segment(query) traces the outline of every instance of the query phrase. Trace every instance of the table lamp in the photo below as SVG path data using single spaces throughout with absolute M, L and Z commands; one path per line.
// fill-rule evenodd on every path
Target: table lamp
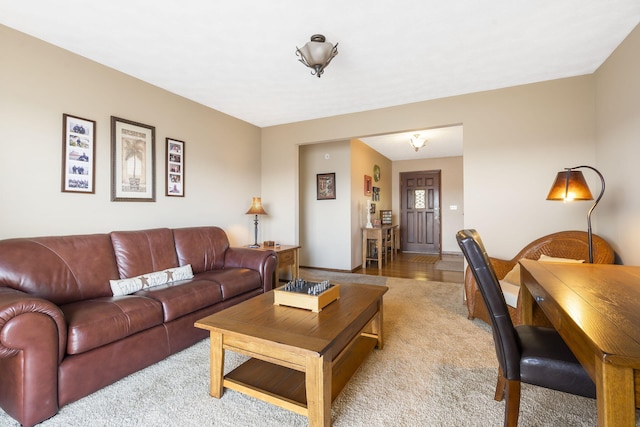
M 248 247 L 253 248 L 257 248 L 261 246 L 257 243 L 258 231 L 258 215 L 267 215 L 262 205 L 261 198 L 259 197 L 252 197 L 252 203 L 249 209 L 245 214 L 255 215 L 254 223 L 255 227 L 255 233 L 254 231 L 255 237 L 254 243 Z
M 599 177 L 601 181 L 601 192 L 590 209 L 587 214 L 588 247 L 589 255 L 589 263 L 593 263 L 593 245 L 591 221 L 591 214 L 603 195 L 605 190 L 605 182 L 601 173 L 596 169 L 590 166 L 583 166 L 585 165 L 565 169 L 557 173 L 556 179 L 547 197 L 547 200 L 560 201 L 576 201 L 593 200 L 593 197 L 589 188 L 581 171 L 576 170 L 578 169 L 585 168 L 593 170 Z

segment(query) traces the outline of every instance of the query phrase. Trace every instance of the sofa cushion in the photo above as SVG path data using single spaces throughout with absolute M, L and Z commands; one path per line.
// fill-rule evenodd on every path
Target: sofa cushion
M 220 284 L 216 282 L 208 280 L 201 280 L 198 276 L 193 279 L 182 281 L 178 281 L 142 290 L 136 293 L 137 296 L 143 296 L 158 301 L 162 307 L 165 322 L 171 321 L 182 316 L 222 301 L 223 295 Z
M 0 284 L 50 301 L 58 305 L 92 298 L 112 296 L 108 280 L 118 278 L 118 271 L 109 234 L 93 234 L 89 235 L 62 236 L 8 239 L 0 241 Z
M 222 292 L 223 299 L 226 300 L 236 296 L 262 287 L 262 283 L 260 275 L 257 271 L 244 268 L 226 268 L 224 269 L 208 271 L 200 274 L 198 277 L 205 279 L 214 281 L 220 284 Z
M 60 307 L 64 314 L 68 324 L 68 331 L 67 354 L 79 354 L 100 346 L 111 343 L 144 330 L 163 323 L 162 305 L 157 301 L 139 296 L 121 296 L 87 300 L 64 305 Z
M 196 274 L 206 271 L 224 268 L 226 251 L 229 247 L 229 242 L 226 234 L 220 227 L 192 227 L 190 228 L 178 228 L 173 230 L 175 244 L 175 248 L 179 261 L 179 265 L 191 264 L 194 274 Z
M 520 266 L 519 262 L 515 264 L 515 265 L 504 277 L 502 280 L 512 284 L 519 285 L 521 285 L 520 272 Z
M 114 296 L 119 296 L 133 293 L 143 289 L 177 281 L 194 278 L 190 264 L 185 266 L 173 268 L 157 272 L 150 273 L 131 278 L 114 280 L 110 280 L 111 288 Z
M 172 231 L 166 228 L 135 231 L 115 231 L 110 233 L 120 278 L 128 278 L 142 275 L 151 272 L 160 271 L 179 266 L 175 249 Z
M 519 297 L 520 287 L 519 285 L 508 282 L 504 280 L 500 280 L 499 283 L 505 299 L 506 303 L 513 308 L 517 308 L 517 302 Z
M 546 262 L 567 263 L 584 263 L 584 259 L 576 259 L 570 258 L 556 257 L 548 256 L 544 254 L 541 254 L 539 260 L 541 262 Z

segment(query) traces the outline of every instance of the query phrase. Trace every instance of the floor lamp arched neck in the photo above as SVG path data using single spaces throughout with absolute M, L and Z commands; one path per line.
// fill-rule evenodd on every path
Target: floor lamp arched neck
M 258 235 L 258 215 L 267 215 L 262 205 L 261 198 L 259 197 L 253 197 L 251 206 L 245 214 L 251 215 L 255 215 L 254 224 L 254 244 L 248 246 L 251 248 L 259 248 L 260 246 L 257 241 Z
M 576 170 L 584 168 L 594 171 L 599 177 L 601 181 L 601 190 L 593 205 L 592 205 L 587 214 L 588 249 L 589 253 L 589 263 L 593 263 L 593 244 L 591 220 L 592 213 L 596 206 L 603 196 L 605 189 L 605 181 L 602 174 L 596 168 L 585 165 L 568 168 L 564 170 L 557 173 L 556 179 L 547 197 L 547 200 L 561 201 L 572 201 L 593 200 L 593 197 L 581 171 Z

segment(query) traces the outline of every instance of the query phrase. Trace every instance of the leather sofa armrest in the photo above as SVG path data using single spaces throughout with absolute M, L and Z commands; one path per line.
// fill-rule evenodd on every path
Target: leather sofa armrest
M 0 393 L 0 405 L 6 413 L 25 426 L 32 426 L 54 416 L 58 410 L 58 368 L 66 350 L 67 328 L 64 316 L 60 309 L 51 302 L 8 287 L 0 287 L 0 376 L 11 385 L 10 391 Z
M 248 248 L 238 247 L 229 247 L 225 254 L 225 267 L 248 268 L 259 272 L 262 281 L 264 292 L 272 290 L 275 286 L 276 274 L 278 261 L 276 252 L 269 250 L 256 250 Z
M 11 357 L 24 350 L 33 342 L 43 343 L 48 342 L 55 343 L 55 353 L 59 364 L 65 354 L 67 338 L 67 325 L 64 315 L 58 306 L 49 301 L 35 297 L 21 291 L 5 287 L 0 287 L 0 358 Z M 57 336 L 53 341 L 51 337 L 46 337 L 41 335 L 47 333 L 43 328 L 34 328 L 32 322 L 35 317 L 26 315 L 35 313 L 43 314 L 50 320 L 57 331 Z

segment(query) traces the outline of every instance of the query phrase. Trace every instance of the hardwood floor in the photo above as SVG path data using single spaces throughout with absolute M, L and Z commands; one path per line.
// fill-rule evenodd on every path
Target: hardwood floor
M 428 254 L 408 253 L 398 253 L 398 255 L 393 261 L 383 262 L 382 268 L 378 269 L 376 262 L 373 262 L 365 269 L 360 268 L 352 273 L 411 279 L 419 280 L 461 283 L 464 281 L 464 273 L 455 271 L 437 270 L 435 262 L 424 262 L 420 261 L 421 257 L 429 256 Z M 439 258 L 445 261 L 457 261 L 462 262 L 462 255 L 444 255 Z

